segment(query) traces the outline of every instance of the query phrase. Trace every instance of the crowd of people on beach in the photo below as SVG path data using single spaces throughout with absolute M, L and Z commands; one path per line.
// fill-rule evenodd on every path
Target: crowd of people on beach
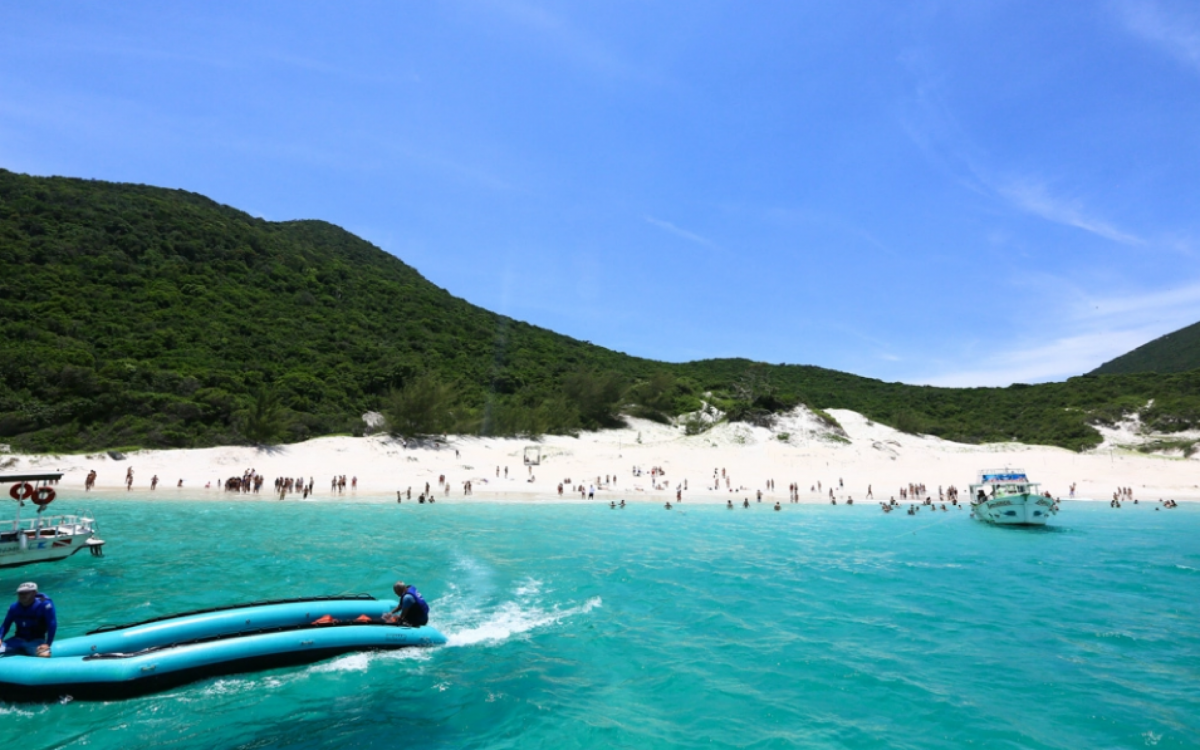
M 960 501 L 960 490 L 956 485 L 937 486 L 936 494 L 923 482 L 910 482 L 898 488 L 896 494 L 878 504 L 884 514 L 905 508 L 906 515 L 916 515 L 922 511 L 945 512 L 962 509 L 969 505 Z M 759 487 L 752 490 L 742 484 L 734 485 L 731 472 L 723 467 L 713 467 L 712 482 L 705 490 L 753 494 L 743 497 L 740 507 L 751 508 L 751 495 L 757 505 L 766 499 L 774 511 L 782 511 L 782 500 L 770 497 L 776 490 L 776 481 L 772 478 L 758 480 Z M 667 482 L 667 470 L 661 466 L 644 467 L 635 465 L 629 471 L 634 478 L 649 478 L 651 488 L 659 493 L 673 491 L 675 497 L 664 502 L 667 509 L 684 502 L 689 480 Z M 618 474 L 595 475 L 594 481 L 577 482 L 565 477 L 556 487 L 558 498 L 574 491 L 582 500 L 595 501 L 598 490 L 613 491 L 618 488 Z M 254 468 L 248 468 L 242 474 L 206 483 L 205 488 L 210 490 L 213 486 L 230 493 L 259 495 L 267 479 Z M 840 477 L 833 482 L 816 481 L 810 485 L 808 498 L 825 498 L 830 505 L 855 505 L 855 498 L 847 491 L 844 479 Z M 275 493 L 281 501 L 294 493 L 306 499 L 315 493 L 314 477 L 277 477 L 274 481 Z M 439 474 L 436 489 L 427 481 L 415 499 L 418 504 L 434 503 L 437 496 L 450 497 L 452 484 L 446 474 Z M 335 496 L 358 490 L 358 477 L 338 474 L 331 477 L 330 490 Z M 1139 504 L 1132 487 L 1122 486 L 1112 493 L 1110 508 L 1121 508 L 1125 503 Z M 786 487 L 786 499 L 791 505 L 804 502 L 801 482 L 791 480 Z M 489 479 L 477 477 L 459 482 L 463 497 L 473 496 L 476 480 L 488 485 Z M 84 490 L 91 491 L 96 487 L 97 471 L 91 469 L 85 477 Z M 396 492 L 397 503 L 414 500 L 412 486 Z M 129 465 L 123 482 L 127 491 L 133 491 L 135 471 Z M 1178 507 L 1177 501 L 1159 499 L 1155 510 Z M 510 472 L 507 466 L 496 465 L 494 476 L 508 478 Z M 875 498 L 873 484 L 867 484 L 862 496 L 869 501 Z M 149 481 L 150 490 L 156 490 L 160 483 L 156 473 Z M 625 499 L 608 501 L 611 508 L 625 507 Z M 1070 483 L 1069 497 L 1076 497 L 1076 483 Z M 725 506 L 730 509 L 735 508 L 735 499 L 728 499 Z M 530 483 L 534 479 L 532 466 L 527 463 Z M 643 492 L 643 488 L 635 483 L 632 491 Z M 183 488 L 185 480 L 179 479 L 175 487 Z M 1057 502 L 1048 491 L 1046 497 Z

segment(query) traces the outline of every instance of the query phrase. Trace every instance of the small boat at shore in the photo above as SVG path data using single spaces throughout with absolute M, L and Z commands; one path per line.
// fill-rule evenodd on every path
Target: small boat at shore
M 352 652 L 444 645 L 446 637 L 430 626 L 412 627 L 386 623 L 382 617 L 398 603 L 363 595 L 268 601 L 185 613 L 124 625 L 101 627 L 82 636 L 55 641 L 50 658 L 0 655 L 0 702 L 46 702 L 68 697 L 80 700 L 115 700 L 159 691 L 209 677 L 307 664 Z
M 1046 524 L 1050 517 L 1058 513 L 1058 506 L 1055 500 L 1047 494 L 1039 494 L 1037 490 L 1038 484 L 1030 482 L 1024 470 L 1007 468 L 995 470 L 984 470 L 980 472 L 978 481 L 970 485 L 971 507 L 974 517 L 982 521 L 999 525 L 1028 526 L 1041 526 Z
M 104 541 L 96 537 L 95 519 L 85 515 L 64 515 L 50 516 L 45 513 L 47 506 L 54 501 L 56 494 L 52 484 L 61 480 L 62 473 L 41 473 L 37 474 L 0 475 L 0 484 L 11 484 L 8 495 L 18 503 L 15 520 L 0 521 L 0 569 L 63 559 L 87 548 L 93 556 L 101 556 Z M 27 501 L 37 506 L 35 518 L 22 520 L 21 511 Z

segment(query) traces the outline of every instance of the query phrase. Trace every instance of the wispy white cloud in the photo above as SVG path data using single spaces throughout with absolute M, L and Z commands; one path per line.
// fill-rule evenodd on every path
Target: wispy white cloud
M 518 24 L 532 30 L 549 43 L 558 55 L 594 72 L 603 75 L 654 84 L 664 84 L 664 79 L 649 67 L 633 63 L 598 38 L 582 30 L 563 16 L 520 0 L 489 0 L 487 4 Z
M 168 47 L 149 45 L 137 37 L 109 36 L 101 38 L 73 35 L 68 31 L 63 36 L 54 38 L 36 37 L 4 40 L 10 45 L 19 44 L 18 51 L 29 54 L 78 55 L 91 57 L 120 58 L 156 65 L 174 65 L 177 69 L 193 66 L 213 69 L 214 74 L 227 73 L 234 74 L 271 68 L 294 69 L 307 73 L 318 73 L 366 82 L 389 83 L 400 81 L 410 83 L 415 79 L 412 74 L 395 74 L 366 68 L 358 69 L 263 44 L 247 45 L 226 43 L 222 46 L 200 45 Z
M 1200 281 L 1172 289 L 1138 293 L 1121 296 L 1092 294 L 1076 296 L 1071 311 L 1071 317 L 1078 321 L 1097 321 L 1106 323 L 1116 320 L 1137 323 L 1151 323 L 1164 318 L 1173 319 L 1182 315 L 1190 323 L 1200 319 Z
M 954 386 L 1004 386 L 1018 382 L 1039 382 L 1079 375 L 1154 339 L 1200 320 L 1200 281 L 1169 290 L 1132 293 L 1123 296 L 1089 293 L 1071 289 L 1068 282 L 1061 280 L 1056 283 L 1065 302 L 1059 307 L 1047 309 L 1047 320 L 1062 320 L 1058 331 L 1036 339 L 1032 336 L 1014 344 L 990 346 L 980 353 L 962 354 L 963 365 L 917 381 L 933 385 Z M 1035 294 L 1048 300 L 1049 295 Z
M 985 163 L 985 156 L 964 130 L 942 94 L 942 76 L 934 72 L 932 64 L 922 51 L 913 49 L 900 55 L 900 62 L 910 69 L 916 79 L 911 97 L 906 100 L 899 118 L 899 124 L 907 136 L 929 161 L 962 187 L 980 194 L 994 193 L 979 165 Z
M 1128 31 L 1159 48 L 1185 65 L 1200 73 L 1200 15 L 1195 12 L 1196 5 L 1192 4 L 1190 13 L 1176 7 L 1166 7 L 1152 0 L 1142 0 L 1138 2 L 1124 0 L 1115 4 L 1119 17 Z
M 716 245 L 710 240 L 702 236 L 677 226 L 673 223 L 650 216 L 645 216 L 644 220 L 648 223 L 686 240 L 712 248 L 716 248 Z
M 936 376 L 919 380 L 924 384 L 953 387 L 1006 386 L 1015 383 L 1030 383 L 1057 380 L 1084 373 L 1164 333 L 1149 329 L 1120 331 L 1101 331 L 1075 336 L 1061 337 L 1048 342 L 993 350 L 982 356 L 965 358 L 962 369 L 955 369 Z
M 931 162 L 961 186 L 977 194 L 1001 201 L 1010 208 L 1049 221 L 1078 229 L 1121 244 L 1140 245 L 1143 239 L 1119 228 L 1112 222 L 1101 217 L 1080 198 L 1067 198 L 1051 190 L 1046 180 L 1035 172 L 1013 178 L 992 167 L 985 151 L 979 147 L 961 125 L 942 94 L 940 79 L 930 71 L 928 62 L 919 52 L 909 52 L 901 58 L 919 79 L 909 102 L 900 118 L 900 124 L 909 138 Z
M 839 214 L 809 206 L 773 206 L 763 207 L 734 203 L 726 203 L 721 207 L 725 210 L 751 216 L 757 221 L 767 221 L 792 230 L 798 228 L 838 233 L 840 246 L 846 249 L 865 246 L 892 256 L 897 254 L 893 248 L 881 240 L 871 231 Z
M 206 47 L 198 54 L 183 48 L 167 48 L 148 46 L 135 37 L 112 35 L 99 38 L 92 34 L 82 34 L 73 29 L 67 28 L 54 37 L 38 36 L 9 37 L 4 40 L 10 51 L 15 49 L 27 54 L 41 54 L 50 53 L 63 57 L 73 54 L 79 55 L 126 58 L 154 63 L 180 63 L 233 71 L 243 69 L 245 65 L 240 55 L 215 53 Z
M 1139 245 L 1145 243 L 1142 239 L 1119 229 L 1103 219 L 1090 214 L 1082 201 L 1064 198 L 1051 194 L 1043 183 L 1034 181 L 1018 181 L 995 187 L 997 193 L 1007 199 L 1014 207 L 1052 222 L 1079 229 L 1122 244 Z

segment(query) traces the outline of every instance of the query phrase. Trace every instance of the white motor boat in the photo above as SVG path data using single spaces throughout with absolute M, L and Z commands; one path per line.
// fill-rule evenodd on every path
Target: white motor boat
M 1038 484 L 1029 481 L 1024 470 L 1006 468 L 980 471 L 978 482 L 970 485 L 971 505 L 974 517 L 986 522 L 1001 525 L 1028 526 L 1041 526 L 1046 524 L 1050 517 L 1058 513 L 1058 503 L 1048 494 L 1037 493 Z
M 101 556 L 104 542 L 96 537 L 95 519 L 85 515 L 63 515 L 51 516 L 45 513 L 46 508 L 55 498 L 55 491 L 51 484 L 61 479 L 62 473 L 42 474 L 0 475 L 0 484 L 12 484 L 8 495 L 18 503 L 16 519 L 0 521 L 0 569 L 63 559 L 87 548 L 93 556 Z M 21 509 L 25 507 L 27 501 L 37 506 L 35 518 L 22 519 Z

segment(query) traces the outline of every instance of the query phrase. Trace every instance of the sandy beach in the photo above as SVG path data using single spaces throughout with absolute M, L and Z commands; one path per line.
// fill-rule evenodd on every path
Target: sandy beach
M 965 488 L 983 468 L 1019 467 L 1057 497 L 1066 499 L 1073 483 L 1077 499 L 1109 500 L 1118 487 L 1132 487 L 1134 497 L 1144 501 L 1172 498 L 1181 501 L 1200 501 L 1200 459 L 1139 453 L 1130 447 L 1139 441 L 1134 425 L 1105 432 L 1105 444 L 1083 454 L 1057 448 L 1016 444 L 967 445 L 902 433 L 845 410 L 831 412 L 844 429 L 831 428 L 802 408 L 780 419 L 771 429 L 723 423 L 702 434 L 686 436 L 681 428 L 632 418 L 627 428 L 568 437 L 548 436 L 540 441 L 452 436 L 439 445 L 412 446 L 390 436 L 329 437 L 270 448 L 235 446 L 201 449 L 136 451 L 117 461 L 103 453 L 84 455 L 0 455 L 5 474 L 20 471 L 63 471 L 62 489 L 82 489 L 89 470 L 97 471 L 96 492 L 125 494 L 126 469 L 134 469 L 133 495 L 225 498 L 222 480 L 253 470 L 267 479 L 258 497 L 273 499 L 275 477 L 312 478 L 315 490 L 310 500 L 359 498 L 395 502 L 397 490 L 416 500 L 428 484 L 439 501 L 588 502 L 580 488 L 596 490 L 593 502 L 615 500 L 664 502 L 681 493 L 684 502 L 711 503 L 762 499 L 787 503 L 789 484 L 800 485 L 799 501 L 828 503 L 831 487 L 839 504 L 851 498 L 857 503 L 886 500 L 913 483 L 924 484 L 936 501 L 939 486 Z M 342 474 L 348 478 L 345 491 L 331 490 L 331 481 Z M 525 465 L 526 451 L 539 454 L 536 465 Z M 151 478 L 158 475 L 158 489 L 150 491 Z M 472 484 L 472 494 L 464 496 L 465 482 Z M 655 479 L 650 473 L 655 466 L 663 473 Z

